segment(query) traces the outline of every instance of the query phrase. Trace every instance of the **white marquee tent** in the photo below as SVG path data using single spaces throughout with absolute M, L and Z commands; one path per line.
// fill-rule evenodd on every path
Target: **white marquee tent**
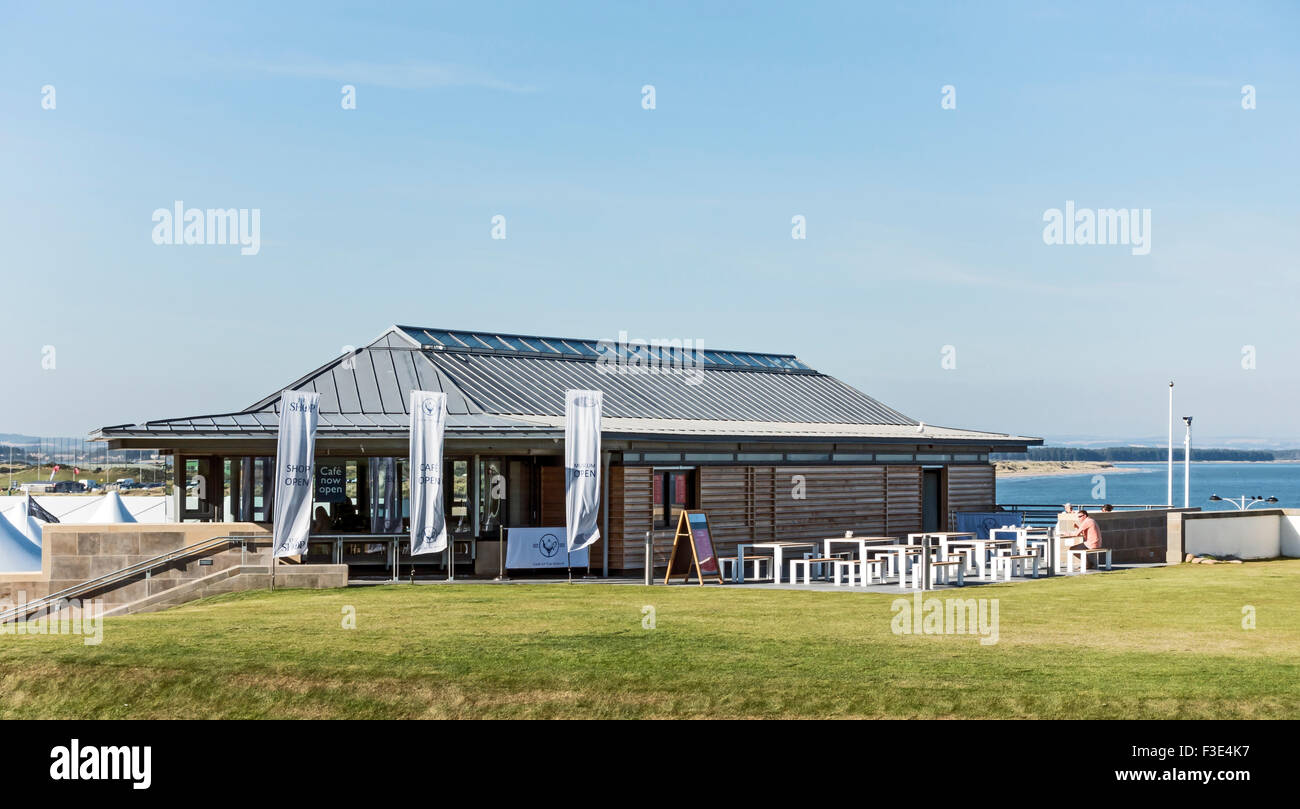
M 42 568 L 42 554 L 41 547 L 30 540 L 20 528 L 12 523 L 8 517 L 0 512 L 0 573 L 39 572 Z
M 43 520 L 38 519 L 30 513 L 27 499 L 23 499 L 2 513 L 9 523 L 23 534 L 39 548 L 43 546 L 42 541 L 42 526 L 46 524 Z
M 85 519 L 78 518 L 77 522 L 92 524 L 137 523 L 137 519 L 133 516 L 116 491 L 111 491 L 102 497 L 101 501 Z

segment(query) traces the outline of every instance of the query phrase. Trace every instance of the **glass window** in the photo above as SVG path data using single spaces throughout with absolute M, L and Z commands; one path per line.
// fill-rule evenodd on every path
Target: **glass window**
M 481 532 L 495 537 L 506 516 L 507 483 L 502 459 L 497 458 L 480 459 L 479 497 L 482 525 Z
M 426 332 L 438 342 L 445 346 L 459 348 L 465 345 L 449 332 L 440 332 L 434 331 L 432 332 Z
M 653 518 L 653 524 L 656 528 L 661 527 L 664 522 L 664 492 L 665 482 L 663 473 L 656 473 L 653 478 L 653 504 L 652 508 Z
M 682 510 L 695 508 L 694 499 L 693 470 L 656 470 L 654 474 L 654 526 L 659 529 L 673 529 L 677 526 Z
M 494 348 L 504 347 L 503 344 L 498 345 L 495 337 L 488 335 L 483 335 L 471 334 L 466 336 L 465 340 L 470 346 L 475 348 L 479 347 Z
M 457 535 L 472 533 L 472 515 L 470 511 L 469 470 L 469 461 L 465 460 L 444 461 L 444 485 L 450 484 L 450 491 L 445 494 L 450 503 L 447 513 L 447 522 L 450 534 Z

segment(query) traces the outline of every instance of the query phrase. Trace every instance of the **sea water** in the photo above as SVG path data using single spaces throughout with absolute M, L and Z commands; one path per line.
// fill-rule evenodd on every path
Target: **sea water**
M 1032 476 L 998 479 L 996 492 L 998 504 L 1085 504 L 1108 503 L 1119 505 L 1165 504 L 1167 495 L 1167 466 L 1162 463 L 1116 463 L 1114 469 L 1072 475 Z M 1198 462 L 1191 463 L 1189 505 L 1204 510 L 1234 509 L 1228 502 L 1212 502 L 1208 499 L 1213 493 L 1225 498 L 1262 496 L 1278 498 L 1278 504 L 1256 504 L 1255 509 L 1270 507 L 1300 508 L 1300 462 Z M 1173 501 L 1176 508 L 1183 505 L 1183 464 L 1174 463 Z

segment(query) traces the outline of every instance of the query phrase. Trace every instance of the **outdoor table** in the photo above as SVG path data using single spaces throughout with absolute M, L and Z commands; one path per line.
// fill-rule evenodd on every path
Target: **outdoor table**
M 808 547 L 816 551 L 817 543 L 813 541 L 778 541 L 774 542 L 758 542 L 737 544 L 737 562 L 732 580 L 736 583 L 744 583 L 744 554 L 746 548 L 764 548 L 773 550 L 773 579 L 776 584 L 780 584 L 784 548 Z
M 898 544 L 900 545 L 880 546 L 868 549 L 872 551 L 880 551 L 895 554 L 895 568 L 900 589 L 907 589 L 906 585 L 909 565 L 912 556 L 917 556 L 919 561 L 920 554 L 924 552 L 926 546 L 913 544 Z M 940 562 L 946 559 L 946 550 L 940 546 L 931 546 L 930 550 L 938 554 Z
M 972 539 L 976 537 L 976 534 L 972 532 L 926 532 L 922 533 L 916 533 L 908 535 L 909 542 L 914 539 L 922 539 L 927 536 L 938 539 L 943 554 L 942 558 L 946 559 L 948 555 L 948 545 L 955 540 Z
M 865 536 L 861 537 L 831 537 L 823 540 L 823 557 L 830 557 L 832 553 L 832 543 L 839 543 L 856 544 L 858 551 L 858 558 L 863 559 L 868 545 L 876 546 L 898 544 L 898 539 L 894 537 L 878 537 Z
M 823 557 L 828 558 L 832 556 L 832 543 L 856 544 L 858 550 L 857 560 L 866 561 L 868 547 L 892 546 L 898 542 L 897 537 L 881 537 L 863 536 L 861 537 L 830 537 L 823 540 Z M 861 570 L 862 581 L 865 581 L 865 568 Z
M 964 546 L 969 545 L 975 549 L 975 559 L 978 577 L 982 579 L 986 578 L 986 569 L 989 551 L 1004 546 L 1015 546 L 1016 542 L 1012 540 L 984 539 L 973 538 L 968 539 L 952 540 L 942 543 L 946 553 L 947 546 Z
M 1018 551 L 1022 554 L 1029 553 L 1031 545 L 1042 546 L 1040 553 L 1044 565 L 1048 564 L 1048 545 L 1051 541 L 1051 533 L 1049 529 L 1025 526 L 996 528 L 990 530 L 990 539 L 997 539 L 999 534 L 1013 532 L 1015 533 Z

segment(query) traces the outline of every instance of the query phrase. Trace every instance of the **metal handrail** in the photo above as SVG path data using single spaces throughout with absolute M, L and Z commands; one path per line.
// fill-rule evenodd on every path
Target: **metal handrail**
M 212 537 L 192 545 L 177 549 L 86 581 L 36 600 L 0 613 L 0 624 L 30 614 L 59 601 L 143 574 L 148 574 L 154 569 L 177 559 L 207 550 L 224 543 L 256 544 L 259 540 L 269 543 L 271 538 L 244 535 Z
M 1044 509 L 1051 508 L 1060 510 L 1064 507 L 1063 503 L 1056 504 L 1048 503 L 1019 503 L 1015 504 L 1005 503 L 998 503 L 997 509 L 1012 511 L 1030 508 L 1040 508 Z M 1163 510 L 1177 507 L 1164 504 L 1110 504 L 1116 509 L 1143 510 Z M 1082 506 L 1100 509 L 1103 503 L 1080 503 L 1071 504 L 1077 507 Z

